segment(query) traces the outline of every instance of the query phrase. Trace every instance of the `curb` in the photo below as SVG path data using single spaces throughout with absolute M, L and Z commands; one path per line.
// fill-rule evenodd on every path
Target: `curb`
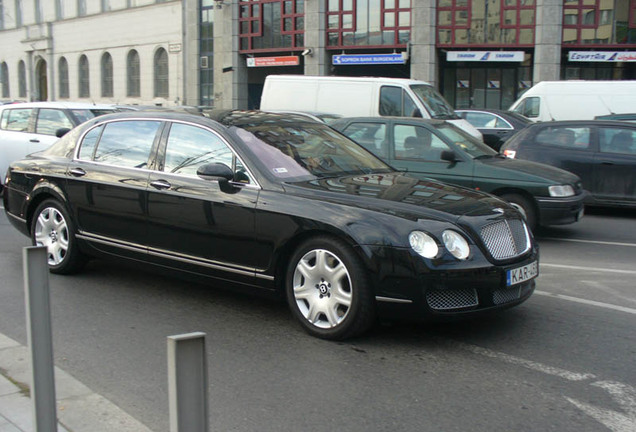
M 54 367 L 57 408 L 57 417 L 60 432 L 152 432 L 150 429 L 105 398 L 93 392 L 86 386 L 61 369 Z M 31 376 L 29 361 L 30 355 L 27 347 L 0 333 L 0 431 L 33 432 L 33 417 L 31 400 L 28 395 Z

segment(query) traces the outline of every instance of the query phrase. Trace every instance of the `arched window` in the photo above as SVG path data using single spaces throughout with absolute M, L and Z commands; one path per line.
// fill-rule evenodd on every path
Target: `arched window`
M 0 80 L 2 84 L 2 97 L 6 98 L 10 98 L 9 76 L 8 66 L 7 66 L 6 62 L 2 62 L 0 65 Z
M 162 97 L 166 98 L 169 97 L 169 80 L 168 59 L 168 55 L 165 49 L 161 48 L 156 51 L 154 58 L 154 97 Z
M 19 95 L 20 98 L 27 98 L 27 86 L 26 71 L 25 62 L 21 59 L 18 64 L 18 73 Z
M 79 97 L 84 98 L 90 97 L 89 71 L 89 63 L 86 55 L 81 55 L 79 62 Z
M 59 76 L 59 97 L 63 99 L 70 97 L 69 84 L 69 78 L 68 63 L 65 57 L 61 57 L 58 64 Z
M 101 97 L 113 97 L 113 64 L 111 55 L 108 53 L 104 53 L 102 57 L 101 64 Z
M 127 56 L 127 96 L 132 97 L 140 97 L 140 60 L 138 52 L 135 50 L 131 50 Z

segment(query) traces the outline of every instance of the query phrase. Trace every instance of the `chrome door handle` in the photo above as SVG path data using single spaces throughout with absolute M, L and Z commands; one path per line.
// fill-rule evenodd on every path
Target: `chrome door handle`
M 150 185 L 156 189 L 160 190 L 169 189 L 171 186 L 172 185 L 168 182 L 164 180 L 155 180 L 150 183 Z
M 81 177 L 87 174 L 86 173 L 82 168 L 73 168 L 70 170 L 70 174 L 76 177 Z

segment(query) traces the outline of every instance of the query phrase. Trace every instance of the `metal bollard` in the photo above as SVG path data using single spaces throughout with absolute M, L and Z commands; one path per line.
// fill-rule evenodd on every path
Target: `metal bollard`
M 169 336 L 167 341 L 168 349 L 168 372 L 170 427 L 170 432 L 208 432 L 208 409 L 207 390 L 208 386 L 205 341 L 205 333 L 196 332 L 188 334 Z
M 57 432 L 56 403 L 52 335 L 50 304 L 48 263 L 47 265 L 48 253 L 46 247 L 25 247 L 23 251 L 24 281 L 28 340 L 31 357 L 31 371 L 32 375 L 31 396 L 33 408 L 34 430 L 40 432 Z

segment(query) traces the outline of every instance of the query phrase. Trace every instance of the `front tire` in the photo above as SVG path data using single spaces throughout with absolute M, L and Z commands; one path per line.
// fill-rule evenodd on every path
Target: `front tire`
M 374 301 L 365 271 L 360 259 L 348 245 L 342 241 L 331 237 L 318 237 L 305 241 L 292 256 L 286 278 L 286 291 L 288 302 L 293 313 L 307 331 L 314 336 L 325 339 L 340 340 L 361 334 L 371 326 L 375 318 Z
M 64 206 L 54 199 L 49 199 L 42 202 L 35 210 L 31 226 L 31 238 L 34 246 L 47 246 L 47 260 L 50 272 L 60 274 L 70 274 L 79 271 L 85 264 L 86 258 L 78 249 L 75 236 L 75 226 Z

